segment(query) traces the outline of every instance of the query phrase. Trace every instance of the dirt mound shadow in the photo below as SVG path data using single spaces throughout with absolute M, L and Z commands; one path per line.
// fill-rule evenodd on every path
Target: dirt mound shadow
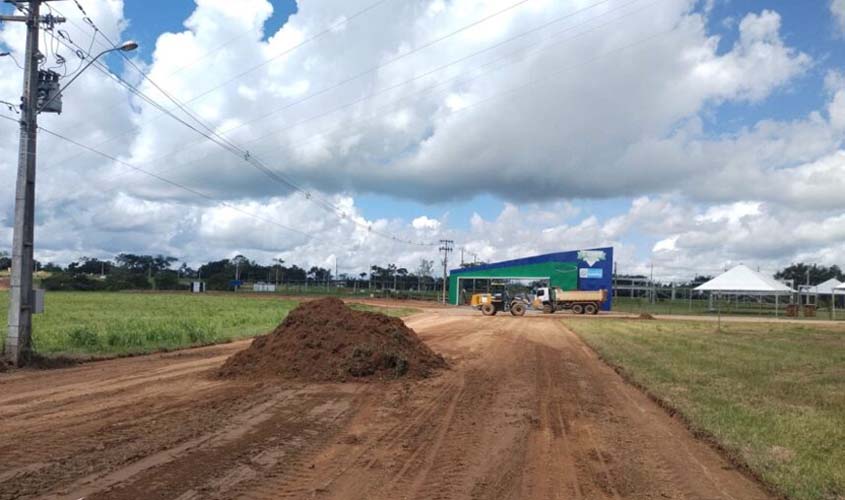
M 446 366 L 445 360 L 422 342 L 413 330 L 407 327 L 402 320 L 377 313 L 352 310 L 337 298 L 326 298 L 303 303 L 291 312 L 287 317 L 272 333 L 256 338 L 248 348 L 231 356 L 218 371 L 218 376 L 226 378 L 256 378 L 271 377 L 315 381 L 345 381 L 369 378 L 388 379 L 403 377 L 427 377 L 435 370 Z

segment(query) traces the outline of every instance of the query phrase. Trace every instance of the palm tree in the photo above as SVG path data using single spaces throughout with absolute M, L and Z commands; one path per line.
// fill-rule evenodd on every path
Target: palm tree
M 285 262 L 282 258 L 276 258 L 272 260 L 274 263 L 273 267 L 275 271 L 275 284 L 278 288 L 279 282 L 279 273 L 280 269 Z
M 400 268 L 396 270 L 397 275 L 399 275 L 402 279 L 403 289 L 407 288 L 406 278 L 408 274 L 408 270 L 405 268 Z M 395 277 L 394 280 L 394 288 L 396 288 L 395 282 L 396 284 Z

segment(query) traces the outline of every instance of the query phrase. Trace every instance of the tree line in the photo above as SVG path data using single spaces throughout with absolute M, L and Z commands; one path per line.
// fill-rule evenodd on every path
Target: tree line
M 194 268 L 174 257 L 162 255 L 141 255 L 129 253 L 122 253 L 110 260 L 91 257 L 83 257 L 63 267 L 54 263 L 41 264 L 37 262 L 34 270 L 46 273 L 41 279 L 41 284 L 46 290 L 87 291 L 154 290 L 177 290 L 188 289 L 191 281 L 204 281 L 208 290 L 231 290 L 245 283 L 297 284 L 306 286 L 333 285 L 356 288 L 407 290 L 431 290 L 441 285 L 443 280 L 434 277 L 434 263 L 430 260 L 421 260 L 417 268 L 412 270 L 392 264 L 386 266 L 372 265 L 368 272 L 334 274 L 331 269 L 318 266 L 302 267 L 295 264 L 288 264 L 282 259 L 275 259 L 268 264 L 261 264 L 242 255 L 233 258 L 211 261 Z M 7 253 L 0 252 L 0 271 L 9 268 L 11 263 Z
M 233 281 L 279 283 L 318 284 L 335 283 L 352 288 L 362 286 L 372 289 L 417 290 L 429 290 L 442 286 L 442 278 L 436 277 L 434 261 L 422 259 L 416 269 L 410 269 L 391 264 L 385 266 L 371 265 L 368 272 L 333 274 L 331 269 L 316 266 L 300 267 L 296 264 L 288 265 L 281 259 L 274 259 L 270 264 L 260 264 L 242 255 L 233 258 L 207 262 L 195 269 L 184 263 L 176 267 L 179 259 L 170 256 L 121 253 L 112 260 L 84 257 L 64 267 L 52 263 L 42 264 L 36 261 L 34 270 L 48 272 L 49 276 L 42 279 L 42 287 L 55 290 L 111 290 L 144 289 L 174 290 L 186 288 L 190 280 L 203 280 L 209 290 L 225 290 L 233 288 Z M 805 283 L 818 284 L 833 278 L 845 282 L 845 272 L 837 265 L 828 266 L 808 263 L 794 263 L 774 273 L 777 280 L 791 280 L 796 287 Z M 694 287 L 713 278 L 707 275 L 700 275 L 676 287 Z M 0 251 L 0 271 L 11 268 L 11 259 L 8 252 Z M 647 278 L 643 275 L 619 275 L 618 278 Z M 461 267 L 474 267 L 480 263 L 465 263 Z

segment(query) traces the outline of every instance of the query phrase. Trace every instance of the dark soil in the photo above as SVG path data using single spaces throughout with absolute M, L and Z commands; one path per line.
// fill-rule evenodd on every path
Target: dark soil
M 250 378 L 276 377 L 314 381 L 345 381 L 369 378 L 388 379 L 403 377 L 426 378 L 436 369 L 445 367 L 446 363 L 442 356 L 436 354 L 421 341 L 413 330 L 407 327 L 402 320 L 378 313 L 352 310 L 337 298 L 325 298 L 303 303 L 291 312 L 287 317 L 272 333 L 256 338 L 248 348 L 231 356 L 219 370 L 218 375 L 225 378 L 245 377 Z
M 37 369 L 45 370 L 67 368 L 80 364 L 80 360 L 72 357 L 64 356 L 45 356 L 37 353 L 33 353 L 27 367 Z
M 637 319 L 644 320 L 655 320 L 655 317 L 652 315 L 648 313 L 641 313 L 637 318 Z

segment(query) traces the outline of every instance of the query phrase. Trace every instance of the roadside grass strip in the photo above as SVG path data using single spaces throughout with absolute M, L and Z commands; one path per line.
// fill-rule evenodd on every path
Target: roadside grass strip
M 845 326 L 817 324 L 753 323 L 723 323 L 720 333 L 713 322 L 620 320 L 622 319 L 566 319 L 565 324 L 577 333 L 609 363 L 672 409 L 677 410 L 695 432 L 711 439 L 775 490 L 791 498 L 803 500 L 839 500 L 845 498 Z

